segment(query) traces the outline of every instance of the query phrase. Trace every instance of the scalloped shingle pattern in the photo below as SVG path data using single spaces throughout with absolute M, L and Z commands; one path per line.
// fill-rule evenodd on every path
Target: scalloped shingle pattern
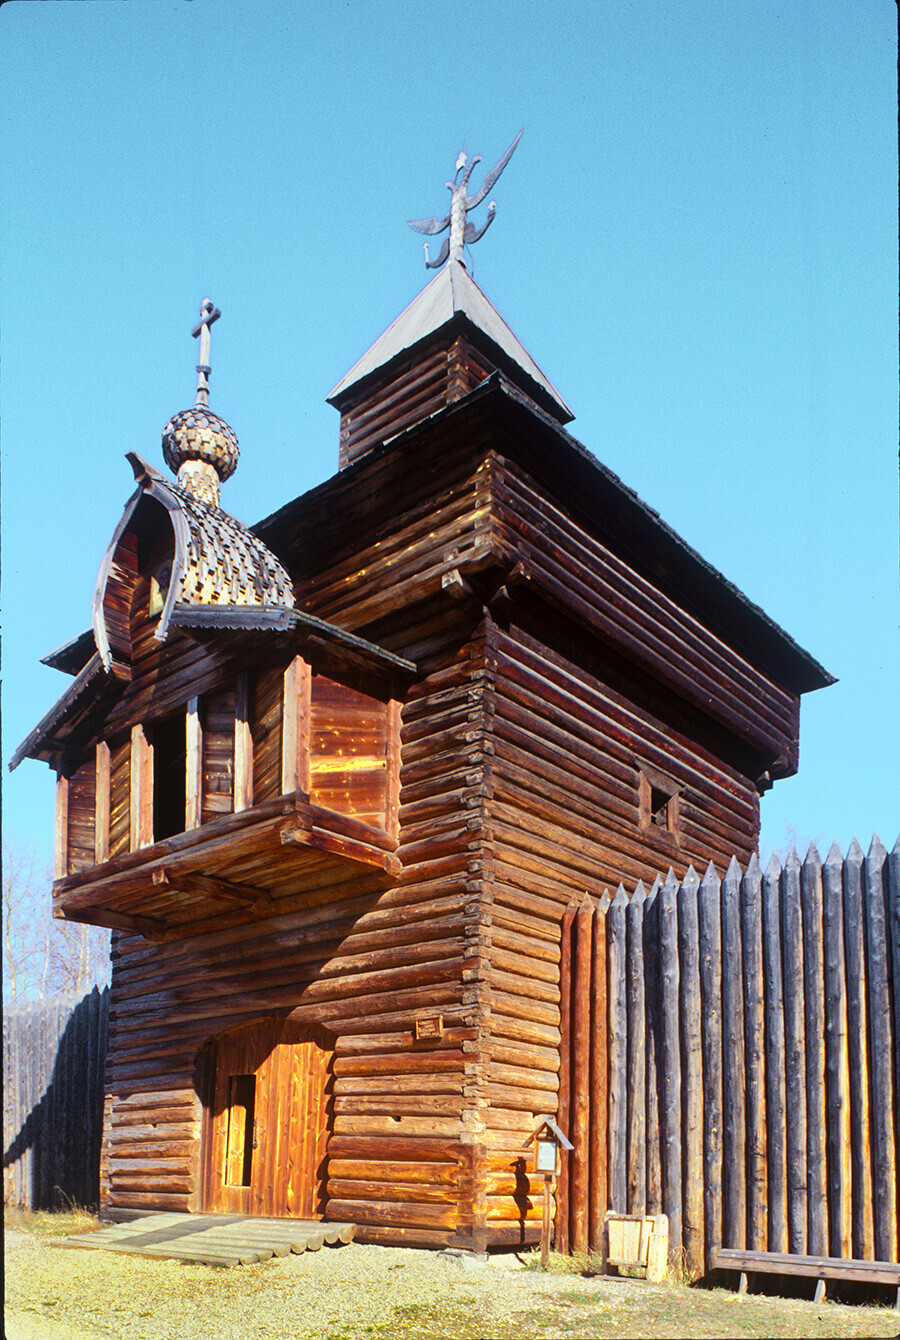
M 276 605 L 293 608 L 294 598 L 290 578 L 278 560 L 255 535 L 236 519 L 218 508 L 207 504 L 179 485 L 167 483 L 167 487 L 176 498 L 188 524 L 189 538 L 178 600 L 185 603 L 213 604 Z
M 239 452 L 237 437 L 229 424 L 205 406 L 198 405 L 173 415 L 163 431 L 162 447 L 164 459 L 175 474 L 183 463 L 190 460 L 204 461 L 214 467 L 223 482 L 233 474 L 238 462 Z

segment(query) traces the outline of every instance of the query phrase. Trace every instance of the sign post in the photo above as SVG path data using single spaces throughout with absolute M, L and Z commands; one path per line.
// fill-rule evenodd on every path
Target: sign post
M 571 1153 L 573 1146 L 550 1116 L 541 1116 L 526 1146 L 533 1145 L 533 1170 L 543 1175 L 543 1204 L 541 1250 L 541 1268 L 548 1269 L 551 1234 L 551 1192 L 553 1182 L 558 1173 L 560 1149 Z

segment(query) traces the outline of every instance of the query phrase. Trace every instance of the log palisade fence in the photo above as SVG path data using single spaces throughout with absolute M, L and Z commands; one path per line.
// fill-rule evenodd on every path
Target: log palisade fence
M 109 995 L 108 987 L 102 993 L 96 988 L 78 1001 L 59 999 L 15 1005 L 4 1011 L 3 1032 L 4 1103 L 3 1122 L 4 1160 L 4 1204 L 36 1209 L 53 1209 L 67 1205 L 98 1206 Z
M 845 858 L 835 844 L 823 863 L 814 845 L 802 864 L 793 852 L 782 868 L 774 855 L 764 872 L 754 857 L 743 873 L 734 859 L 722 880 L 711 866 L 701 880 L 691 868 L 680 883 L 672 873 L 663 881 L 571 907 L 564 916 L 561 961 L 562 1062 L 560 1080 L 560 1124 L 576 1145 L 561 1172 L 556 1244 L 561 1251 L 600 1250 L 604 1211 L 669 1215 L 671 1249 L 693 1279 L 712 1269 L 717 1247 L 897 1261 L 900 1029 L 900 840 L 889 855 L 876 837 L 866 857 L 855 839 Z

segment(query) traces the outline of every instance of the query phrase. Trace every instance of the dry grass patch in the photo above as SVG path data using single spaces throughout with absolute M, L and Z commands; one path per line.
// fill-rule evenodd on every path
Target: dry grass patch
M 72 1207 L 61 1210 L 48 1210 L 36 1211 L 19 1207 L 4 1207 L 4 1228 L 8 1230 L 52 1237 L 56 1237 L 87 1233 L 98 1230 L 104 1226 L 96 1214 L 86 1209 Z

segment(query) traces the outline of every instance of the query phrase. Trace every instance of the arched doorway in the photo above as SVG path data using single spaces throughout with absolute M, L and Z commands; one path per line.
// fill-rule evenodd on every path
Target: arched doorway
M 204 1135 L 203 1206 L 206 1211 L 273 1217 L 318 1218 L 324 1214 L 327 1142 L 331 1115 L 333 1040 L 324 1030 L 279 1019 L 266 1019 L 231 1029 L 219 1036 L 211 1048 Z

